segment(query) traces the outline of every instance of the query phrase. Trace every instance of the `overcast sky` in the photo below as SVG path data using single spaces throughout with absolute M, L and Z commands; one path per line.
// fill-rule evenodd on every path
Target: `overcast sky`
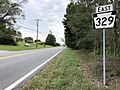
M 70 1 L 71 0 L 29 0 L 29 2 L 23 6 L 23 10 L 25 13 L 26 19 L 24 20 L 18 20 L 18 24 L 29 28 L 37 30 L 36 29 L 36 23 L 35 19 L 39 19 L 42 21 L 39 21 L 39 39 L 43 41 L 44 41 L 46 37 L 50 30 L 51 31 L 53 32 L 53 35 L 55 35 L 58 42 L 58 39 L 63 38 L 64 38 L 64 28 L 62 23 L 64 16 L 64 15 L 66 12 L 66 8 Z M 26 37 L 30 36 L 34 38 L 35 40 L 36 38 L 36 32 L 31 30 L 27 29 L 21 27 L 21 28 L 18 30 L 22 32 L 23 37 L 28 36 Z

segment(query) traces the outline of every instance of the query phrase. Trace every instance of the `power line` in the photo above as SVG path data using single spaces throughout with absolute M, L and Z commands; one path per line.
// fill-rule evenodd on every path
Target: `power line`
M 37 30 L 33 29 L 30 28 L 22 25 L 18 25 L 17 23 L 17 25 L 28 30 L 32 31 L 37 32 L 36 40 L 38 40 L 38 33 L 42 35 L 43 37 L 47 37 L 46 36 L 42 34 L 42 33 L 38 31 L 38 27 L 39 19 L 38 20 L 36 19 Z M 61 40 L 62 38 L 56 35 L 55 34 L 56 38 L 58 38 L 59 41 L 63 41 Z M 37 43 L 36 46 L 37 48 Z
M 33 31 L 37 31 L 34 29 L 33 29 L 20 25 L 17 26 L 19 26 L 26 29 Z
M 18 26 L 26 29 L 31 31 L 35 31 L 36 33 L 36 30 L 22 25 L 18 25 L 17 23 Z M 44 35 L 40 32 L 38 30 L 38 33 L 45 37 L 45 35 Z

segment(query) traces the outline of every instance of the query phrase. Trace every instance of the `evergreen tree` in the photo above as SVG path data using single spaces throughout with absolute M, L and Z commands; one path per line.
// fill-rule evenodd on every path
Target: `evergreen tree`
M 49 33 L 46 39 L 45 44 L 48 45 L 55 46 L 56 41 L 56 37 L 55 39 L 54 35 L 50 34 Z

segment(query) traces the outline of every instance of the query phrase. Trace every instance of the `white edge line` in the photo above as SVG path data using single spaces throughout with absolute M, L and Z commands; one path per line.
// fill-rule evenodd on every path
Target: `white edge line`
M 14 88 L 27 78 L 35 72 L 44 65 L 55 57 L 65 49 L 63 49 L 61 50 L 50 58 L 46 61 L 41 64 L 31 71 L 22 77 L 12 84 L 3 90 L 12 90 Z

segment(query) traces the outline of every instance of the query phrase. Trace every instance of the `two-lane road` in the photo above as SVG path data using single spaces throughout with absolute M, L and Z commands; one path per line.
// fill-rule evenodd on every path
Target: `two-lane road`
M 0 90 L 5 90 L 3 89 L 9 90 L 11 86 L 17 85 L 15 83 L 14 85 L 15 81 L 17 84 L 24 80 L 25 79 L 33 73 L 39 68 L 39 70 L 42 69 L 42 65 L 47 64 L 47 63 L 50 59 L 56 55 L 65 48 L 63 47 L 59 47 L 55 48 L 50 48 L 35 50 L 18 51 L 14 52 L 15 51 L 0 51 Z

